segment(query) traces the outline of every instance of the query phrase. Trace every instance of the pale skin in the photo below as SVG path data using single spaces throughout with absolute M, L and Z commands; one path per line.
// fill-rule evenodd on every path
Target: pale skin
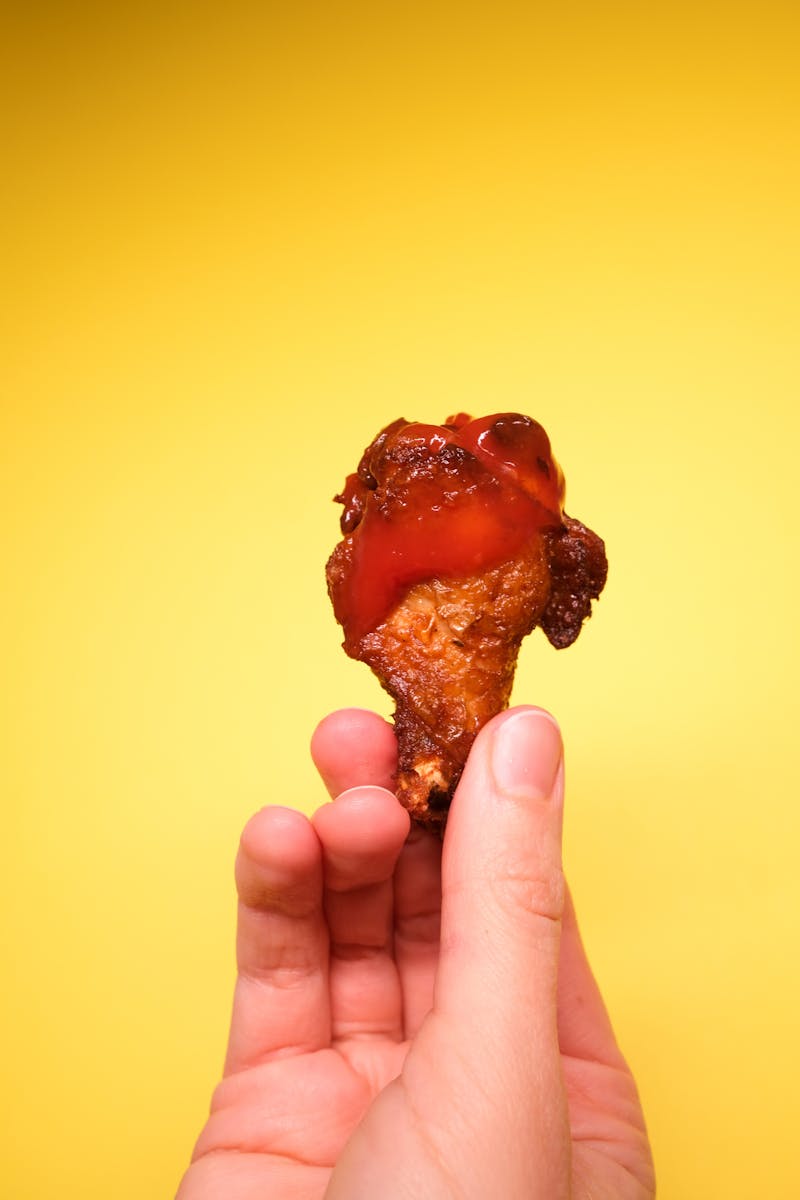
M 333 713 L 316 729 L 311 752 L 332 800 L 309 818 L 287 807 L 265 807 L 243 831 L 235 872 L 239 897 L 238 971 L 226 1064 L 177 1200 L 492 1200 L 650 1200 L 655 1194 L 652 1160 L 636 1086 L 619 1048 L 582 945 L 562 869 L 563 751 L 556 723 L 542 710 L 522 707 L 497 716 L 478 736 L 454 800 L 444 840 L 413 828 L 391 790 L 397 754 L 392 728 L 375 714 L 353 709 Z

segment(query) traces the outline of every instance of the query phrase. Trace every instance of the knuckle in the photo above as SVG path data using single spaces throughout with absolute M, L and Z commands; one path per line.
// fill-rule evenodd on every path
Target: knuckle
M 512 864 L 507 865 L 491 879 L 490 884 L 493 899 L 499 908 L 518 920 L 522 916 L 553 924 L 559 923 L 563 914 L 566 888 L 564 874 L 559 867 L 548 867 L 532 868 L 531 864 Z

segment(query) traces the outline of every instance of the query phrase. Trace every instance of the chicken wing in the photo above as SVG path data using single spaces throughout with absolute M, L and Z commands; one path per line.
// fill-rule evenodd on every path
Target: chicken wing
M 377 434 L 336 500 L 344 505 L 341 523 L 343 537 L 327 563 L 327 582 L 336 618 L 344 628 L 346 653 L 368 664 L 394 700 L 399 755 L 397 794 L 417 822 L 441 828 L 472 742 L 482 725 L 508 705 L 521 640 L 538 625 L 557 649 L 573 643 L 607 579 L 604 543 L 595 533 L 563 513 L 564 482 L 543 428 L 529 417 L 511 413 L 473 420 L 461 413 L 439 427 L 397 420 Z

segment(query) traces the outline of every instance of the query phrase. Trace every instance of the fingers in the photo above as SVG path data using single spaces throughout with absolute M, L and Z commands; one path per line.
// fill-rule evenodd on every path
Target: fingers
M 367 784 L 393 791 L 397 762 L 397 750 L 394 732 L 391 726 L 376 714 L 363 709 L 349 708 L 332 713 L 320 722 L 311 740 L 311 755 L 332 798 L 350 788 Z
M 438 958 L 441 909 L 441 841 L 437 836 L 414 828 L 397 862 L 394 887 L 395 957 L 400 976 L 406 1037 L 413 1037 L 432 1004 L 434 972 Z M 332 796 L 365 782 L 392 789 L 396 764 L 396 740 L 391 726 L 376 714 L 360 709 L 344 709 L 325 717 L 312 738 L 312 756 Z M 583 949 L 571 900 L 567 894 L 562 930 L 558 987 L 558 1030 L 563 1053 L 581 1057 L 599 1057 L 616 1063 L 621 1060 L 600 993 Z M 453 840 L 454 820 L 451 816 L 448 842 Z
M 330 1044 L 330 1011 L 328 999 L 328 936 L 322 908 L 323 877 L 321 844 L 306 816 L 288 808 L 272 807 L 261 810 L 250 821 L 243 832 L 236 864 L 236 878 L 239 897 L 237 952 L 239 975 L 236 986 L 226 1068 L 226 1072 L 238 1071 L 276 1056 L 315 1050 Z
M 540 1078 L 547 1060 L 555 1070 L 557 1057 L 556 1004 L 560 936 L 565 892 L 561 861 L 563 770 L 560 732 L 551 717 L 536 708 L 517 708 L 493 720 L 477 738 L 451 808 L 444 848 L 441 964 L 436 989 L 436 1007 L 473 1032 L 491 1054 L 497 1053 L 496 1041 L 535 1055 Z
M 395 956 L 401 983 L 405 1036 L 413 1036 L 432 1005 L 434 972 L 438 955 L 441 873 L 441 839 L 437 836 L 414 828 L 397 862 L 394 892 L 395 922 Z M 396 738 L 392 727 L 374 713 L 359 709 L 345 709 L 327 716 L 317 728 L 311 742 L 312 756 L 332 797 L 357 785 L 370 784 L 393 791 L 397 758 Z
M 379 1036 L 402 1040 L 402 995 L 393 953 L 393 872 L 409 831 L 409 816 L 391 792 L 378 787 L 353 787 L 317 811 L 312 822 L 322 847 L 324 870 L 324 909 L 330 936 L 330 1003 L 333 1040 L 343 1040 Z

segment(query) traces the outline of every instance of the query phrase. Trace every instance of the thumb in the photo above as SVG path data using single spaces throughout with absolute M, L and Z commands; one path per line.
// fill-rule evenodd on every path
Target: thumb
M 493 719 L 476 739 L 450 809 L 443 850 L 441 936 L 433 1006 L 411 1046 L 399 1078 L 383 1091 L 338 1162 L 325 1198 L 375 1196 L 543 1197 L 559 1200 L 570 1192 L 569 1122 L 558 1045 L 556 1006 L 560 930 L 565 891 L 561 869 L 562 749 L 557 723 L 540 709 L 518 708 Z
M 440 964 L 436 985 L 435 1009 L 473 1038 L 491 1057 L 514 1045 L 524 1054 L 527 1047 L 540 1073 L 548 1056 L 555 1066 L 558 1056 L 556 1008 L 560 934 L 566 891 L 560 858 L 563 803 L 563 760 L 561 736 L 556 721 L 541 709 L 520 706 L 492 720 L 477 737 L 451 807 L 446 833 L 442 870 L 442 932 Z

